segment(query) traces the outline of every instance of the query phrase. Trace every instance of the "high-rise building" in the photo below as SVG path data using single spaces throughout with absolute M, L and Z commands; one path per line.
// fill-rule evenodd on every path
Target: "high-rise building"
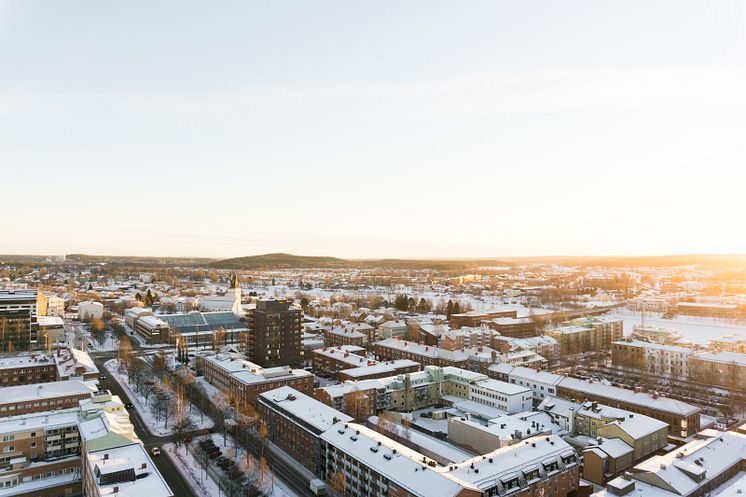
M 251 329 L 247 352 L 248 357 L 255 363 L 265 367 L 284 366 L 301 367 L 303 362 L 302 323 L 302 309 L 291 305 L 292 301 L 286 300 L 264 299 L 257 302 L 252 314 L 248 317 Z
M 0 351 L 5 352 L 16 350 L 24 351 L 29 350 L 36 344 L 38 331 L 36 293 L 32 291 L 0 291 Z

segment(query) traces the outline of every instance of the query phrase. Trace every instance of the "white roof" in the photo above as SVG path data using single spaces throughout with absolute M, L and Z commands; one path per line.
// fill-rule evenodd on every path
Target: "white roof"
M 339 423 L 322 434 L 322 438 L 329 444 L 338 448 L 354 459 L 359 461 L 398 485 L 411 494 L 432 497 L 453 497 L 463 489 L 462 484 L 451 479 L 427 465 L 428 458 L 421 454 L 405 446 L 362 425 Z
M 506 481 L 515 477 L 519 477 L 521 472 L 527 473 L 534 469 L 538 469 L 538 465 L 562 457 L 571 457 L 577 462 L 574 449 L 557 435 L 549 435 L 530 438 L 521 443 L 499 449 L 464 462 L 457 465 L 455 470 L 451 470 L 447 467 L 438 470 L 446 472 L 449 476 L 471 484 L 484 491 L 497 485 L 497 480 Z
M 746 435 L 733 432 L 718 432 L 711 429 L 699 434 L 697 439 L 664 455 L 654 456 L 638 464 L 630 471 L 636 485 L 635 495 L 639 497 L 668 497 L 689 496 L 699 491 L 726 471 L 741 465 L 746 458 Z M 608 490 L 603 490 L 593 495 L 597 497 L 614 497 Z M 645 483 L 639 479 L 644 477 Z
M 2 389 L 3 399 L 2 403 L 9 403 L 66 396 L 92 393 L 98 390 L 96 386 L 91 382 L 75 380 L 65 380 L 63 381 L 7 387 Z
M 12 416 L 4 418 L 0 418 L 0 433 L 7 434 L 36 429 L 48 430 L 66 426 L 77 425 L 78 419 L 78 408 L 71 408 L 58 411 L 52 411 Z
M 136 481 L 114 483 L 105 485 L 97 485 L 102 496 L 115 495 L 119 497 L 171 497 L 173 493 L 148 455 L 144 447 L 138 443 L 134 443 L 121 447 L 104 449 L 87 453 L 86 457 L 91 468 L 97 468 L 103 474 L 128 468 L 132 468 L 137 476 Z M 113 492 L 115 487 L 119 489 L 117 493 Z M 108 458 L 104 459 L 106 453 Z
M 288 386 L 285 386 L 260 394 L 260 398 L 272 405 L 277 409 L 291 414 L 308 423 L 318 430 L 323 431 L 329 428 L 335 423 L 340 421 L 344 423 L 352 421 L 353 418 L 319 401 L 300 392 Z

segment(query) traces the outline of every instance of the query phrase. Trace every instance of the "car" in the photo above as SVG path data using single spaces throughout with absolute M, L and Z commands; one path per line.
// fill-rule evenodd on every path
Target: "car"
M 220 466 L 221 465 L 226 462 L 230 460 L 224 456 L 223 457 L 222 455 L 215 460 L 216 464 Z
M 219 457 L 223 457 L 221 456 L 221 452 L 218 448 L 218 450 L 208 452 L 208 458 L 212 460 L 216 459 Z
M 133 408 L 133 404 L 131 402 L 127 402 L 123 404 L 125 408 L 129 409 Z
M 108 377 L 104 375 L 100 375 L 99 378 L 100 382 L 102 380 L 106 380 L 107 378 Z
M 186 443 L 190 443 L 192 442 L 192 438 L 191 436 L 187 436 L 184 438 L 184 442 Z
M 157 447 L 153 447 L 151 450 L 151 454 L 154 456 L 160 456 L 161 452 L 159 448 Z

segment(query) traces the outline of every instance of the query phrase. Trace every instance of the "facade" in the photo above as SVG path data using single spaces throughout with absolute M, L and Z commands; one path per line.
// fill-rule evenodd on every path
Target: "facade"
M 368 341 L 368 335 L 362 332 L 357 331 L 348 325 L 343 327 L 333 327 L 324 331 L 324 339 L 326 344 L 330 346 L 347 345 L 364 346 Z
M 336 377 L 339 371 L 346 369 L 355 368 L 375 364 L 378 362 L 367 358 L 367 351 L 363 347 L 352 345 L 340 345 L 336 347 L 325 347 L 318 349 L 312 350 L 312 367 L 315 373 L 323 376 Z
M 0 358 L 0 386 L 5 387 L 45 383 L 72 379 L 79 380 L 98 380 L 98 370 L 88 354 L 80 350 L 65 348 L 59 348 L 49 355 L 40 353 L 22 353 L 12 356 Z
M 4 352 L 29 350 L 37 343 L 38 331 L 36 293 L 29 291 L 0 291 L 0 351 Z
M 570 321 L 563 326 L 546 331 L 545 333 L 554 338 L 559 342 L 563 356 L 567 356 L 586 353 L 598 353 L 610 351 L 612 343 L 623 339 L 623 320 L 606 316 L 594 316 Z
M 674 379 L 687 379 L 689 375 L 688 366 L 689 358 L 696 352 L 690 348 L 628 339 L 612 343 L 612 365 L 645 371 L 651 375 L 663 376 Z
M 65 304 L 63 298 L 55 296 L 47 296 L 43 291 L 37 291 L 37 316 L 40 317 L 44 316 L 55 317 L 64 317 Z
M 733 318 L 738 315 L 739 307 L 735 304 L 723 304 L 700 302 L 678 302 L 676 305 L 676 309 L 679 314 L 698 316 Z
M 595 401 L 601 404 L 645 415 L 658 420 L 666 422 L 669 426 L 669 435 L 676 437 L 689 437 L 699 431 L 701 409 L 686 403 L 654 393 L 650 394 L 637 390 L 629 390 L 589 380 L 582 380 L 542 371 L 537 371 L 523 367 L 511 367 L 507 365 L 499 364 L 491 367 L 489 371 L 492 377 L 530 388 L 533 392 L 535 402 L 540 402 L 550 395 L 580 401 Z
M 236 405 L 253 405 L 259 394 L 284 386 L 289 386 L 308 395 L 313 395 L 313 374 L 301 369 L 293 369 L 287 366 L 270 368 L 265 368 L 244 359 L 239 354 L 231 353 L 201 357 L 197 358 L 197 369 L 203 372 L 205 380 L 223 392 L 229 399 L 233 399 Z
M 452 329 L 458 329 L 464 326 L 473 327 L 481 326 L 483 321 L 490 321 L 499 318 L 512 318 L 517 319 L 517 310 L 506 309 L 508 310 L 496 310 L 484 312 L 471 312 L 455 314 L 451 314 L 449 318 L 449 323 Z
M 63 318 L 58 316 L 39 316 L 37 318 L 38 328 L 37 341 L 40 348 L 46 348 L 51 346 L 56 343 L 62 343 L 66 340 Z
M 722 352 L 706 352 L 690 356 L 689 361 L 689 376 L 699 382 L 726 388 L 732 390 L 742 390 L 746 384 L 746 354 L 733 352 L 724 351 Z
M 97 389 L 92 383 L 76 380 L 67 380 L 55 382 L 7 387 L 2 390 L 3 395 L 0 399 L 0 418 L 19 415 L 36 413 L 58 409 L 66 409 L 77 406 L 79 401 L 90 397 Z
M 249 358 L 255 363 L 265 367 L 281 366 L 288 365 L 296 368 L 303 364 L 303 345 L 301 337 L 303 333 L 302 320 L 302 310 L 291 305 L 291 300 L 258 300 L 255 310 L 248 316 L 251 323 L 250 343 L 248 349 Z
M 500 335 L 508 337 L 521 338 L 536 336 L 538 334 L 537 330 L 537 326 L 534 320 L 529 317 L 520 318 L 514 317 L 504 317 L 490 320 L 486 323 L 488 327 L 500 333 Z
M 268 428 L 267 438 L 286 452 L 293 455 L 294 459 L 316 474 L 320 474 L 321 470 L 320 447 L 320 437 L 322 433 L 338 422 L 346 423 L 352 421 L 351 417 L 289 386 L 284 386 L 259 395 L 257 402 L 257 413 Z
M 80 320 L 86 320 L 96 318 L 102 319 L 104 310 L 103 304 L 99 302 L 91 301 L 86 301 L 78 304 L 78 316 Z

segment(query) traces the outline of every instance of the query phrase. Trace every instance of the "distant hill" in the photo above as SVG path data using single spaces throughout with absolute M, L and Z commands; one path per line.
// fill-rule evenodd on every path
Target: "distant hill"
M 342 259 L 333 257 L 313 256 L 302 256 L 283 253 L 275 253 L 234 258 L 212 262 L 210 266 L 223 269 L 258 269 L 273 268 L 277 269 L 306 268 L 387 268 L 410 269 L 432 269 L 441 270 L 464 269 L 487 265 L 508 264 L 503 261 L 493 260 L 448 260 L 372 259 L 368 260 Z
M 517 257 L 470 259 L 439 259 L 435 260 L 419 259 L 346 259 L 318 256 L 302 256 L 283 253 L 268 254 L 227 259 L 212 262 L 210 266 L 222 269 L 285 269 L 308 268 L 379 268 L 402 269 L 463 270 L 494 266 L 512 266 L 518 264 L 554 264 L 591 267 L 658 267 L 697 266 L 705 268 L 746 268 L 746 254 L 702 254 L 659 256 L 563 256 Z
M 274 253 L 270 254 L 232 258 L 213 262 L 209 266 L 225 269 L 245 269 L 268 268 L 300 268 L 321 267 L 325 268 L 334 267 L 349 267 L 349 261 L 342 259 L 332 257 L 316 256 L 300 256 L 284 253 Z

